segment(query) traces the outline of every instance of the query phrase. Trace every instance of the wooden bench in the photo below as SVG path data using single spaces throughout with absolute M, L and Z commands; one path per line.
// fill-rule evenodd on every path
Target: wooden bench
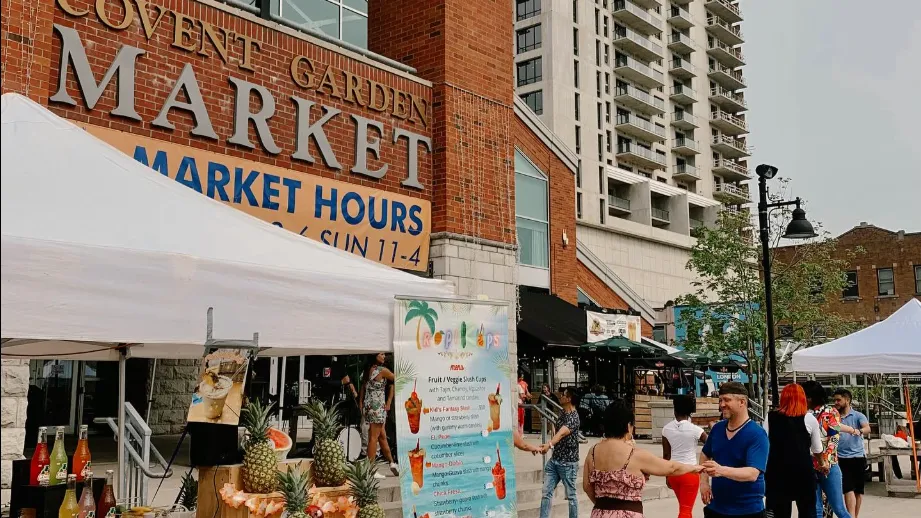
M 912 448 L 894 448 L 886 446 L 879 447 L 879 456 L 883 457 L 884 463 L 884 471 L 885 475 L 884 479 L 888 496 L 892 497 L 915 498 L 921 498 L 921 492 L 918 492 L 916 482 L 910 479 L 897 479 L 894 474 L 892 467 L 892 458 L 896 456 L 912 456 Z M 903 466 L 903 476 L 906 471 Z

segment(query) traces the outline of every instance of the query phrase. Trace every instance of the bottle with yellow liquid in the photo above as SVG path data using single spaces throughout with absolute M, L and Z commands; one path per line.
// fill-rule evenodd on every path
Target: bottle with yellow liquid
M 76 490 L 76 475 L 67 475 L 67 486 L 63 502 L 59 510 L 58 518 L 77 518 L 80 512 L 80 506 L 77 499 Z
M 54 445 L 50 456 L 49 485 L 64 484 L 68 478 L 68 457 L 65 450 L 64 439 L 64 427 L 58 427 L 56 431 L 56 436 Z

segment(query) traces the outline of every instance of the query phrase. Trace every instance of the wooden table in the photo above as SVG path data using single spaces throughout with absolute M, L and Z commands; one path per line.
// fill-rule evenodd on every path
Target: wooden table
M 921 498 L 921 493 L 918 492 L 915 480 L 896 479 L 892 467 L 892 458 L 895 456 L 905 456 L 912 457 L 912 450 L 910 447 L 902 448 L 896 448 L 885 446 L 879 448 L 879 454 L 883 457 L 886 489 L 888 496 L 892 497 Z M 903 474 L 912 472 L 914 470 L 907 470 L 903 467 Z

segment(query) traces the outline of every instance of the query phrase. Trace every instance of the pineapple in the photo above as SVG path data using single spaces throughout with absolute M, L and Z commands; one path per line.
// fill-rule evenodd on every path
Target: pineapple
M 350 486 L 349 491 L 359 508 L 356 518 L 384 518 L 384 511 L 378 502 L 378 492 L 379 482 L 375 477 L 377 466 L 368 459 L 364 459 L 348 466 L 346 470 L 346 476 Z
M 277 458 L 272 444 L 268 436 L 270 414 L 273 405 L 263 406 L 257 399 L 247 403 L 241 413 L 241 421 L 248 434 L 244 440 L 244 454 L 242 472 L 244 488 L 247 493 L 269 493 L 274 491 L 276 484 Z
M 337 404 L 328 409 L 319 401 L 313 400 L 305 408 L 306 415 L 312 420 L 315 441 L 313 450 L 314 460 L 312 467 L 312 474 L 316 485 L 320 487 L 334 487 L 341 486 L 345 481 L 345 455 L 342 445 L 338 442 L 338 437 L 343 428 Z
M 180 499 L 180 504 L 188 511 L 193 511 L 197 509 L 198 483 L 192 475 L 191 470 L 189 472 L 183 475 L 181 480 Z
M 279 471 L 277 474 L 277 485 L 280 492 L 284 495 L 285 501 L 285 509 L 288 518 L 306 518 L 306 514 L 305 510 L 307 506 L 307 491 L 309 480 L 309 473 L 305 470 L 300 470 L 300 465 L 296 466 L 289 465 L 286 473 Z

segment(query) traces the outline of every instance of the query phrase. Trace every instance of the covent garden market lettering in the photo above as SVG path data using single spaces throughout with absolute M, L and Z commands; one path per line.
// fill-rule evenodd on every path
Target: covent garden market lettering
M 427 268 L 430 207 L 429 201 L 331 180 L 303 180 L 306 176 L 249 161 L 100 128 L 86 128 L 143 163 L 208 196 L 233 205 L 260 218 L 325 243 L 392 266 L 418 270 Z M 263 43 L 144 0 L 119 0 L 124 10 L 119 19 L 106 11 L 106 0 L 95 1 L 95 14 L 103 25 L 117 31 L 128 29 L 137 16 L 144 35 L 150 41 L 165 17 L 172 17 L 174 29 L 170 31 L 171 46 L 206 56 L 206 44 L 226 64 L 251 72 Z M 117 97 L 111 115 L 142 121 L 135 107 L 135 67 L 146 51 L 123 44 L 98 84 L 79 33 L 74 28 L 53 24 L 62 44 L 57 89 L 49 101 L 76 106 L 77 102 L 65 88 L 71 68 L 88 110 L 93 110 L 113 78 L 117 78 Z M 296 55 L 290 61 L 291 78 L 300 88 L 428 127 L 428 102 L 414 95 L 331 66 L 325 68 L 306 56 Z M 252 149 L 256 147 L 248 135 L 251 122 L 264 150 L 273 155 L 282 154 L 269 126 L 276 109 L 276 98 L 264 87 L 234 76 L 227 76 L 235 91 L 233 133 L 226 142 Z M 317 161 L 309 146 L 312 140 L 324 164 L 332 170 L 343 170 L 323 127 L 344 113 L 335 107 L 322 105 L 322 116 L 311 121 L 311 114 L 321 112 L 315 101 L 291 95 L 296 115 L 296 137 L 291 159 L 313 164 Z M 195 123 L 190 134 L 218 141 L 192 65 L 186 63 L 151 125 L 170 130 L 176 129 L 167 116 L 172 109 L 189 113 Z M 355 135 L 355 160 L 350 173 L 381 180 L 391 166 L 382 159 L 381 145 L 387 132 L 383 123 L 351 113 Z M 425 189 L 419 180 L 419 147 L 431 153 L 431 138 L 400 128 L 392 127 L 392 147 L 406 144 L 406 175 L 400 185 L 413 189 Z M 72 17 L 89 16 L 89 11 L 76 9 L 68 0 L 56 0 L 59 8 Z M 368 154 L 383 163 L 375 170 L 368 165 Z M 283 217 L 305 212 L 311 213 L 299 220 Z M 306 193 L 305 181 L 313 190 Z M 253 104 L 262 108 L 254 112 Z

